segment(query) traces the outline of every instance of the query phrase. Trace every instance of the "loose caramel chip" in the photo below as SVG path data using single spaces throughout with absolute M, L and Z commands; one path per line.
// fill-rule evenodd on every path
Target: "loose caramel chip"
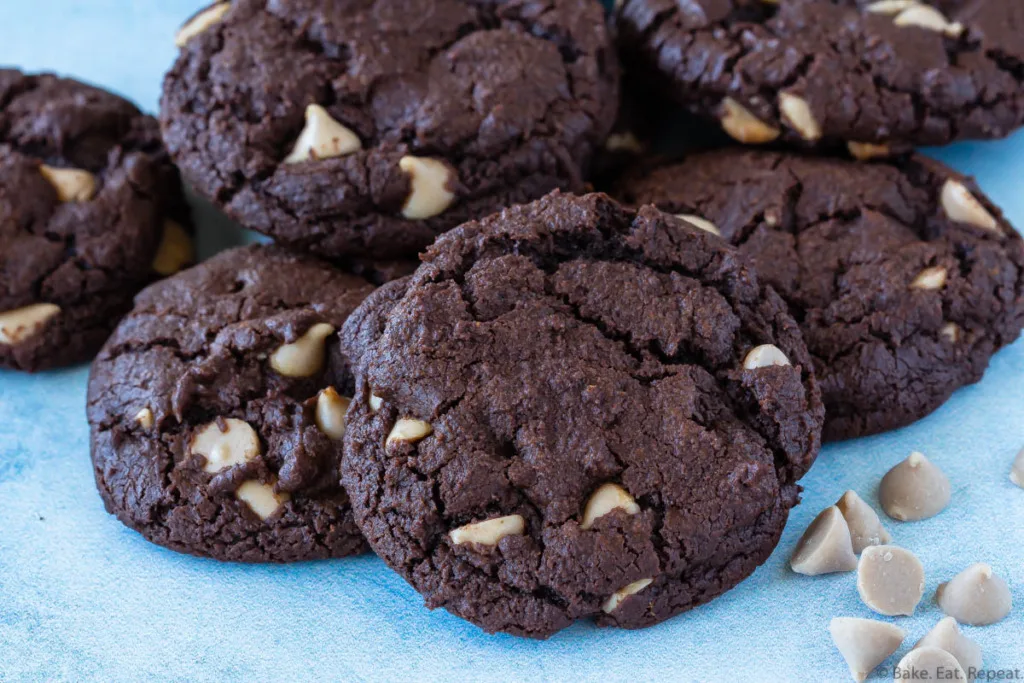
M 858 564 L 857 589 L 864 603 L 873 610 L 886 616 L 911 615 L 920 601 L 924 591 L 924 568 L 916 556 L 908 550 L 892 545 L 869 546 L 863 552 Z
M 1012 597 L 1006 581 L 994 573 L 989 565 L 982 563 L 975 563 L 946 583 L 939 585 L 936 594 L 936 601 L 944 613 L 954 618 L 957 622 L 977 626 L 993 624 L 1003 619 L 1009 612 L 1012 607 Z
M 1017 455 L 1012 465 L 1009 477 L 1011 482 L 1024 489 L 1024 448 Z
M 854 681 L 864 681 L 874 669 L 897 650 L 905 638 L 905 632 L 894 625 L 875 620 L 850 617 L 836 617 L 831 620 L 829 629 L 834 643 L 848 665 Z
M 915 649 L 925 647 L 935 647 L 943 650 L 953 655 L 963 670 L 968 673 L 979 670 L 982 664 L 982 652 L 980 646 L 961 632 L 955 619 L 951 617 L 945 617 L 939 621 L 937 625 L 914 646 Z
M 889 517 L 901 521 L 916 521 L 926 519 L 936 515 L 946 507 L 950 500 L 950 482 L 941 470 L 919 452 L 914 452 L 906 459 L 889 470 L 882 480 L 879 487 L 879 500 L 883 509 Z
M 885 545 L 892 541 L 891 536 L 882 524 L 876 512 L 853 491 L 849 490 L 843 494 L 836 505 L 849 527 L 854 553 L 859 554 L 867 547 L 875 545 Z
M 806 530 L 798 542 L 790 562 L 793 571 L 807 575 L 819 575 L 828 573 L 852 571 L 857 567 L 857 559 L 854 553 L 850 532 L 845 519 L 836 506 L 831 506 L 820 513 Z
M 944 650 L 933 647 L 924 647 L 914 649 L 904 656 L 897 666 L 894 678 L 897 681 L 967 681 L 967 676 L 954 656 Z

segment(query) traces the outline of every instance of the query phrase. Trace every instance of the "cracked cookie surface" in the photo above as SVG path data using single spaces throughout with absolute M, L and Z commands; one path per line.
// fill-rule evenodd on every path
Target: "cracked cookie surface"
M 189 216 L 177 173 L 160 143 L 158 123 L 119 96 L 76 81 L 47 74 L 31 75 L 9 69 L 0 71 L 0 367 L 34 371 L 88 360 L 99 348 L 121 316 L 130 309 L 132 296 L 148 283 L 190 260 Z M 177 251 L 160 253 L 166 236 L 171 233 L 179 239 Z
M 190 183 L 244 225 L 302 249 L 329 257 L 410 259 L 447 229 L 514 203 L 532 200 L 555 188 L 581 190 L 595 149 L 611 127 L 618 102 L 618 69 L 600 3 L 595 0 L 360 0 L 345 2 L 235 0 L 221 19 L 190 39 L 165 80 L 161 119 L 167 145 Z
M 709 118 L 720 120 L 724 128 L 742 142 L 768 142 L 778 139 L 807 146 L 855 144 L 850 151 L 857 156 L 887 154 L 917 145 L 942 145 L 958 139 L 1003 137 L 1024 123 L 1024 3 L 1014 0 L 788 0 L 778 3 L 755 0 L 625 0 L 616 14 L 624 63 L 630 68 L 641 69 L 682 105 Z
M 126 316 L 95 361 L 89 382 L 88 405 L 92 454 L 97 484 L 108 510 L 151 541 L 179 551 L 236 561 L 295 561 L 353 554 L 366 549 L 338 475 L 345 406 L 354 386 L 349 366 L 333 333 L 374 287 L 321 262 L 274 246 L 254 246 L 230 250 L 139 293 L 133 312 Z
M 346 435 L 342 473 L 358 522 L 373 549 L 425 596 L 428 607 L 442 607 L 488 630 L 544 638 L 582 618 L 626 628 L 645 627 L 712 599 L 743 579 L 770 555 L 799 492 L 797 482 L 817 455 L 823 411 L 804 342 L 783 301 L 759 282 L 729 245 L 650 207 L 633 214 L 603 195 L 553 195 L 459 227 L 437 240 L 414 275 L 376 291 L 348 322 L 340 337 L 360 368 Z
M 711 223 L 753 263 L 757 271 L 790 305 L 812 354 L 826 407 L 825 439 L 841 439 L 871 434 L 906 425 L 934 411 L 959 387 L 979 380 L 993 352 L 1017 339 L 1024 323 L 1024 242 L 972 181 L 921 155 L 873 164 L 780 153 L 731 149 L 702 154 L 623 181 L 615 194 L 632 205 L 654 204 L 671 213 L 694 215 Z

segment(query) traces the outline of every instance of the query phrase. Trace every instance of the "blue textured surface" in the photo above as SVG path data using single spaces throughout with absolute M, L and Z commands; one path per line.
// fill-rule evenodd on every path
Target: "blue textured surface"
M 84 413 L 85 367 L 28 377 L 0 371 L 0 680 L 187 680 L 191 681 L 336 680 L 654 680 L 846 680 L 845 668 L 828 635 L 826 626 L 833 615 L 874 616 L 857 598 L 854 573 L 809 579 L 789 572 L 785 563 L 799 534 L 816 513 L 850 487 L 874 504 L 879 476 L 914 449 L 923 451 L 943 468 L 954 482 L 952 506 L 935 519 L 913 524 L 887 523 L 898 542 L 919 554 L 927 571 L 926 598 L 913 617 L 893 620 L 909 633 L 903 653 L 942 616 L 931 600 L 935 587 L 974 561 L 987 561 L 1010 582 L 1017 606 L 1008 619 L 991 627 L 967 629 L 984 649 L 986 667 L 1024 670 L 1024 492 L 1007 481 L 1010 462 L 1024 442 L 1024 341 L 998 354 L 982 384 L 962 390 L 936 415 L 900 432 L 827 447 L 805 483 L 804 502 L 792 515 L 778 551 L 748 582 L 711 604 L 641 633 L 601 630 L 582 623 L 544 643 L 489 636 L 442 611 L 427 612 L 415 592 L 374 557 L 288 566 L 233 566 L 182 556 L 151 545 L 107 515 L 93 486 Z M 176 54 L 171 39 L 176 26 L 199 6 L 192 0 L 1 1 L 0 6 L 0 61 L 33 70 L 52 69 L 112 88 L 154 111 L 163 73 Z M 975 177 L 1016 224 L 1024 226 L 1024 134 L 1004 142 L 955 146 L 936 155 Z

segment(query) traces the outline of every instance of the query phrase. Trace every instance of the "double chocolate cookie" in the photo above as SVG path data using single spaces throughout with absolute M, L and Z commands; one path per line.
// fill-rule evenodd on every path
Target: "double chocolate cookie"
M 286 3 L 239 0 L 212 6 L 187 23 L 178 39 L 184 50 L 165 80 L 161 119 L 167 145 L 190 183 L 242 224 L 283 242 L 328 257 L 412 258 L 437 236 L 468 219 L 485 216 L 507 205 L 534 199 L 555 188 L 582 189 L 594 152 L 610 130 L 617 108 L 618 68 L 598 0 L 365 0 L 343 3 L 297 0 Z
M 347 555 L 365 548 L 338 475 L 346 411 L 353 384 L 348 361 L 340 351 L 335 332 L 373 286 L 309 257 L 294 255 L 278 247 L 251 246 L 228 251 L 139 293 L 134 310 L 123 320 L 94 363 L 87 393 L 92 455 L 98 488 L 109 511 L 150 540 L 179 551 L 237 561 L 291 561 Z
M 1024 122 L 1024 4 L 1017 0 L 761 0 L 624 0 L 616 13 L 624 62 L 644 73 L 689 110 L 717 120 L 730 135 L 743 143 L 765 143 L 778 139 L 805 145 L 846 145 L 856 158 L 883 156 L 916 145 L 941 145 L 957 139 L 1002 137 Z
M 958 387 L 979 380 L 993 352 L 1017 339 L 1024 323 L 1024 242 L 972 181 L 934 161 L 916 155 L 888 163 L 870 163 L 734 149 L 692 156 L 681 163 L 623 181 L 618 194 L 630 204 L 654 204 L 717 233 L 740 248 L 760 273 L 782 296 L 801 325 L 815 364 L 826 406 L 825 438 L 837 439 L 862 436 L 906 425 L 938 408 Z
M 133 295 L 155 278 L 175 272 L 192 259 L 189 216 L 177 174 L 161 144 L 157 122 L 120 97 L 76 81 L 48 75 L 27 75 L 15 70 L 0 70 L 0 367 L 32 371 L 88 360 L 99 348 L 121 316 L 130 309 Z
M 426 597 L 429 607 L 442 607 L 488 630 L 543 638 L 583 617 L 626 628 L 648 626 L 714 598 L 746 577 L 772 552 L 799 491 L 797 483 L 817 454 L 823 411 L 806 347 L 783 301 L 758 279 L 729 244 L 650 207 L 631 213 L 603 195 L 553 195 L 459 227 L 438 239 L 413 277 L 378 290 L 347 323 L 341 338 L 361 367 L 345 440 L 343 476 L 358 522 L 374 550 Z

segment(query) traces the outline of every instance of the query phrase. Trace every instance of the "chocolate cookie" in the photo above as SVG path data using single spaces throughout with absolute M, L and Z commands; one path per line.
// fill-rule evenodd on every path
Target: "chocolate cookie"
M 817 455 L 823 411 L 805 345 L 782 300 L 758 280 L 728 244 L 650 207 L 631 213 L 603 195 L 554 195 L 460 227 L 437 239 L 414 276 L 369 299 L 342 331 L 343 343 L 362 355 L 346 436 L 342 474 L 359 524 L 374 550 L 423 594 L 429 607 L 442 607 L 488 630 L 543 638 L 583 617 L 626 628 L 645 627 L 714 598 L 746 577 L 771 553 L 800 489 L 796 483 Z
M 485 216 L 504 206 L 537 198 L 554 188 L 581 189 L 593 155 L 612 125 L 617 105 L 618 69 L 598 0 L 366 0 L 338 4 L 301 0 L 286 3 L 239 0 L 218 4 L 194 18 L 183 30 L 181 55 L 165 81 L 161 120 L 167 144 L 190 183 L 242 224 L 288 244 L 329 257 L 411 258 L 432 242 L 435 236 L 469 219 Z
M 1017 339 L 1024 323 L 1024 247 L 1020 237 L 971 181 L 935 161 L 917 155 L 889 163 L 864 163 L 789 154 L 732 149 L 692 156 L 683 163 L 624 181 L 618 194 L 627 201 L 638 205 L 651 203 L 717 231 L 751 259 L 761 276 L 786 299 L 795 318 L 800 321 L 815 364 L 826 406 L 825 438 L 839 439 L 875 433 L 909 424 L 936 409 L 959 387 L 979 380 L 993 352 Z
M 271 246 L 252 246 L 228 251 L 139 293 L 134 310 L 123 320 L 94 363 L 89 384 L 88 405 L 93 463 L 98 487 L 108 510 L 149 540 L 179 551 L 237 561 L 292 561 L 339 556 L 363 551 L 364 546 L 338 475 L 347 404 L 354 386 L 348 362 L 339 349 L 335 332 L 373 287 L 314 259 Z
M 0 70 L 0 367 L 32 371 L 88 360 L 99 348 L 121 316 L 130 309 L 133 294 L 157 277 L 175 272 L 192 259 L 189 216 L 178 177 L 161 144 L 157 122 L 120 97 L 76 81 L 48 75 L 27 75 L 15 70 Z
M 766 0 L 624 0 L 616 14 L 624 62 L 646 74 L 688 109 L 718 120 L 728 133 L 743 143 L 764 143 L 779 139 L 804 145 L 846 145 L 857 158 L 882 156 L 917 145 L 941 145 L 957 139 L 1003 137 L 1024 122 L 1024 4 L 1017 0 L 787 0 L 781 2 Z

